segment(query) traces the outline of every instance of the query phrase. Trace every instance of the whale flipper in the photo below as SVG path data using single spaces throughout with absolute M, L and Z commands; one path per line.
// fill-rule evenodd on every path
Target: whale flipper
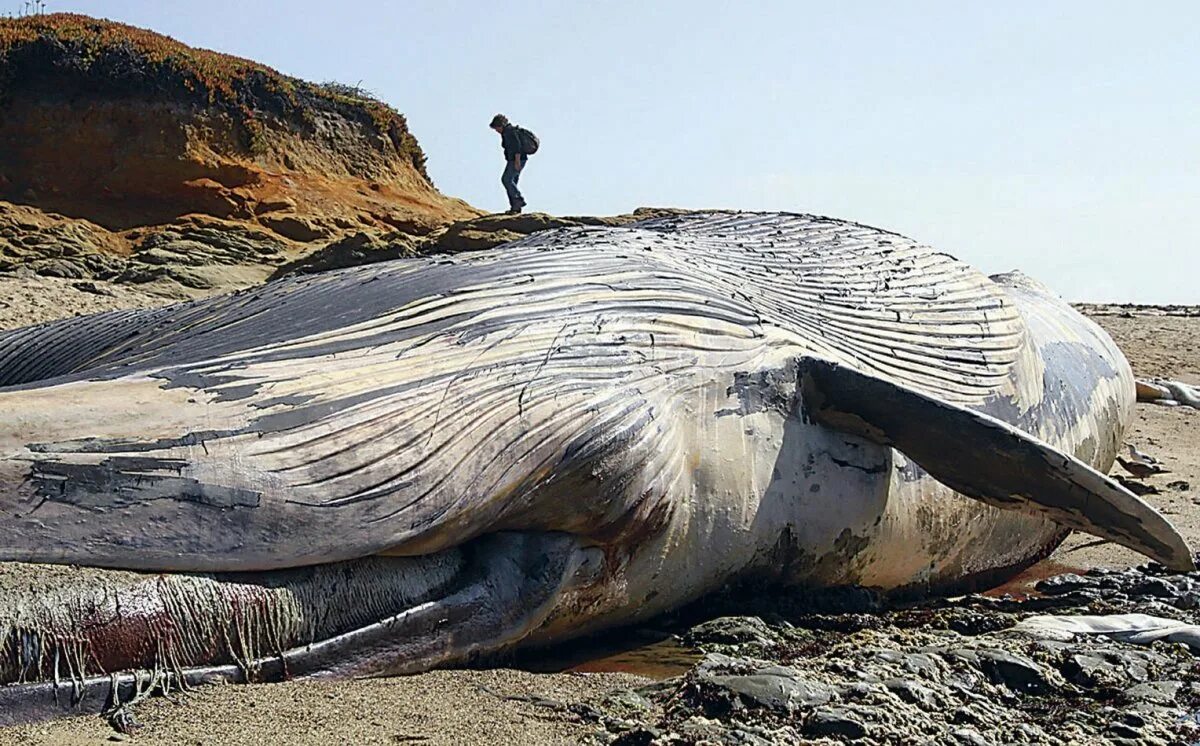
M 873 376 L 831 361 L 803 357 L 799 363 L 799 378 L 806 413 L 819 423 L 898 449 L 942 483 L 960 493 L 996 507 L 1042 514 L 1059 524 L 1121 544 L 1176 570 L 1195 570 L 1195 563 L 1188 545 L 1171 523 L 1151 506 L 1096 469 L 999 419 L 928 395 L 884 378 Z

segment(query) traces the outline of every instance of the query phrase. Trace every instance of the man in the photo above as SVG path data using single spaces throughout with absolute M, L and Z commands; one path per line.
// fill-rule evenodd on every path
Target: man
M 513 125 L 503 114 L 496 114 L 489 126 L 500 135 L 506 164 L 501 180 L 511 204 L 507 214 L 519 214 L 526 203 L 518 188 L 518 180 L 528 158 L 522 145 L 517 126 Z

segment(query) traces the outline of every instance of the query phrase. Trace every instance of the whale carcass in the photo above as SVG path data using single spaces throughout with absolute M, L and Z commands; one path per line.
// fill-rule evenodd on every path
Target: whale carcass
M 0 631 L 0 723 L 31 719 L 79 705 L 81 693 L 102 704 L 130 695 L 145 670 L 174 683 L 388 675 L 458 664 L 520 644 L 543 645 L 675 609 L 733 581 L 777 589 L 860 586 L 898 593 L 946 593 L 1004 579 L 1048 554 L 1072 528 L 1092 533 L 1182 570 L 1194 566 L 1188 547 L 1161 514 L 1105 476 L 1135 406 L 1130 366 L 1105 333 L 1032 280 L 1015 273 L 993 278 L 899 235 L 839 220 L 792 214 L 703 213 L 656 219 L 630 226 L 556 229 L 487 252 L 401 260 L 280 281 L 236 294 L 162 308 L 79 318 L 0 334 L 0 561 Z

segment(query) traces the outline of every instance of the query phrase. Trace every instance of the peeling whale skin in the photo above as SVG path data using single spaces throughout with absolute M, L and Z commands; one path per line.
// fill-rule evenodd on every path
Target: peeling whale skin
M 1164 517 L 1105 476 L 1132 415 L 1135 387 L 1129 364 L 1104 332 L 1035 282 L 1016 273 L 992 278 L 902 236 L 841 220 L 781 213 L 697 213 L 615 228 L 554 229 L 487 252 L 408 259 L 279 281 L 236 294 L 158 309 L 104 314 L 0 333 L 0 561 L 86 565 L 55 600 L 29 598 L 0 574 L 0 682 L 0 700 L 39 713 L 67 650 L 78 660 L 66 676 L 77 682 L 115 671 L 157 667 L 187 681 L 383 675 L 457 664 L 518 644 L 545 644 L 654 616 L 739 579 L 787 588 L 859 585 L 897 593 L 943 593 L 1014 573 L 1049 553 L 1070 529 L 1087 530 L 1183 570 L 1193 566 L 1190 551 Z M 128 588 L 153 601 L 140 628 L 113 611 L 99 622 L 78 612 L 81 593 L 113 597 Z M 167 633 L 189 615 L 195 638 L 185 645 Z M 326 588 L 366 602 L 320 604 Z M 103 646 L 136 649 L 137 655 L 95 654 Z M 260 611 L 245 617 L 247 593 Z

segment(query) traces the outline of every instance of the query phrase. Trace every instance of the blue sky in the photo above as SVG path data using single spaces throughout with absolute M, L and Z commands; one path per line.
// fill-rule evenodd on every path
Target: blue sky
M 531 208 L 559 214 L 611 214 L 646 205 L 794 210 L 849 218 L 910 235 L 992 272 L 1022 269 L 1071 299 L 1200 304 L 1200 2 L 961 2 L 639 2 L 425 1 L 400 2 L 48 0 L 48 10 L 81 12 L 155 29 L 190 44 L 249 57 L 301 78 L 359 83 L 406 114 L 429 159 L 429 170 L 440 189 L 491 211 L 507 206 L 498 178 L 503 165 L 496 136 L 485 125 L 498 110 L 537 132 L 544 144 L 521 181 Z

